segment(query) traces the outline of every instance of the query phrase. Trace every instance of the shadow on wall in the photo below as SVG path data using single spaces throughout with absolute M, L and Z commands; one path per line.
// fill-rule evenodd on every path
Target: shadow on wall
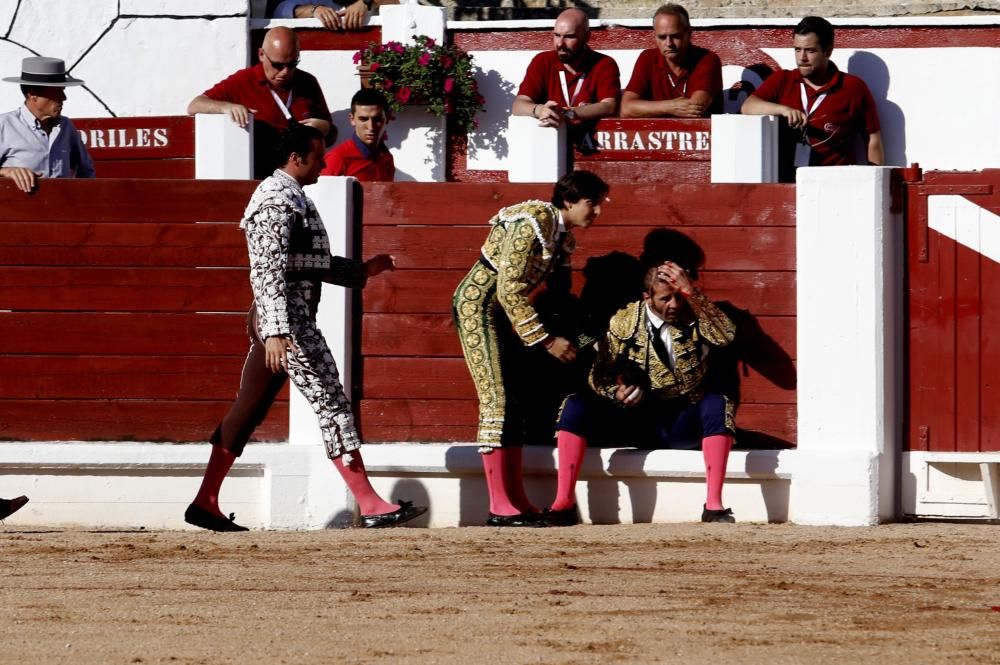
M 863 79 L 868 86 L 877 106 L 887 165 L 907 166 L 905 123 L 905 117 L 901 108 L 887 98 L 891 79 L 887 65 L 881 58 L 869 52 L 857 50 L 848 60 L 847 68 L 848 72 Z
M 509 147 L 506 136 L 508 119 L 508 110 L 512 105 L 516 92 L 515 84 L 511 81 L 506 80 L 501 73 L 496 70 L 483 71 L 479 79 L 482 89 L 499 91 L 490 95 L 494 99 L 501 100 L 503 112 L 499 113 L 480 113 L 477 117 L 481 124 L 475 131 L 469 134 L 468 153 L 468 159 L 476 159 L 480 150 L 494 153 L 497 159 L 506 159 L 509 153 Z

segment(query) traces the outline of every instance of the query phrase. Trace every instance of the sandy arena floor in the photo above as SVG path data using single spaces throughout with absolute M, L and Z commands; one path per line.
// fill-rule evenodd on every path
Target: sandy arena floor
M 984 525 L 915 524 L 853 529 L 768 525 L 626 525 L 537 530 L 473 528 L 428 530 L 212 533 L 202 532 L 99 532 L 35 529 L 12 520 L 0 530 L 0 557 L 3 569 L 0 662 L 11 665 L 114 663 L 439 663 L 849 663 L 1000 663 L 1000 527 Z

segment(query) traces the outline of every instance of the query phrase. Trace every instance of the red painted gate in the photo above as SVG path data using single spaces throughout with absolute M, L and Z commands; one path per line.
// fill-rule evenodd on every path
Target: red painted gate
M 915 451 L 964 452 L 1000 451 L 1000 240 L 1000 169 L 991 169 L 980 172 L 929 172 L 921 175 L 917 168 L 905 172 L 907 248 L 907 395 L 904 449 Z

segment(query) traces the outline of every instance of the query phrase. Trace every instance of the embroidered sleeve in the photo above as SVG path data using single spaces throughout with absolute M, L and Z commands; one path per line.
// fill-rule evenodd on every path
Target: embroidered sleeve
M 735 326 L 728 316 L 723 312 L 710 300 L 702 293 L 696 289 L 693 294 L 686 298 L 697 317 L 697 328 L 702 338 L 712 346 L 724 347 L 732 343 L 735 338 Z
M 588 379 L 589 385 L 596 393 L 614 401 L 617 388 L 617 381 L 619 373 L 620 362 L 619 358 L 623 351 L 624 343 L 609 331 L 600 342 L 598 346 L 598 351 L 593 363 Z
M 529 346 L 536 344 L 548 335 L 541 323 L 537 312 L 527 297 L 533 286 L 529 280 L 528 273 L 533 256 L 543 251 L 530 223 L 523 221 L 515 221 L 508 225 L 497 267 L 497 294 L 500 303 L 522 341 Z
M 323 271 L 322 281 L 349 288 L 363 288 L 366 284 L 367 279 L 363 261 L 336 256 L 330 256 L 330 268 Z
M 294 213 L 289 207 L 273 204 L 266 204 L 259 207 L 245 224 L 250 263 L 250 278 L 261 326 L 260 333 L 263 338 L 291 333 L 288 322 L 286 270 L 288 257 L 291 222 L 294 218 Z

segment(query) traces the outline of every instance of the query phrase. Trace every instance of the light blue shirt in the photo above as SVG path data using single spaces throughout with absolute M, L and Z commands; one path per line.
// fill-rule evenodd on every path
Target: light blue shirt
M 0 167 L 25 167 L 50 178 L 92 178 L 96 175 L 93 162 L 86 149 L 76 128 L 68 118 L 62 116 L 49 133 L 45 132 L 40 123 L 24 105 L 15 110 L 0 115 Z
M 312 5 L 325 6 L 333 9 L 337 9 L 339 3 L 335 3 L 331 0 L 285 0 L 278 4 L 273 13 L 273 18 L 294 18 L 294 9 L 299 6 L 306 5 Z M 354 0 L 345 0 L 346 4 L 352 4 Z

